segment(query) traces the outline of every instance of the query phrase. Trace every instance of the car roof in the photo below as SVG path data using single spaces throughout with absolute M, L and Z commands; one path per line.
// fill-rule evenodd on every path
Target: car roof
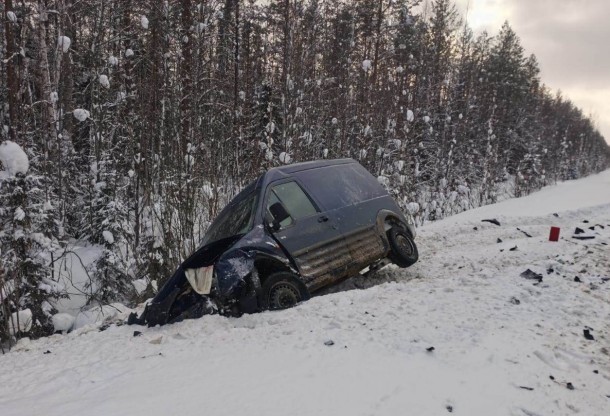
M 269 169 L 265 175 L 265 178 L 267 183 L 275 180 L 284 178 L 297 172 L 312 169 L 344 164 L 357 163 L 354 159 L 348 158 L 343 159 L 325 160 L 309 161 Z

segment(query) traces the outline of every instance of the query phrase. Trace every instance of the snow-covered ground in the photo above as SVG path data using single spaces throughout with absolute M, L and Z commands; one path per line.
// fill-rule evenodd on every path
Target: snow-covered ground
M 293 309 L 234 318 L 212 316 L 158 328 L 111 326 L 102 332 L 91 326 L 32 342 L 23 341 L 10 353 L 0 356 L 0 415 L 268 415 L 500 415 L 521 416 L 544 415 L 610 415 L 610 216 L 610 170 L 596 176 L 551 187 L 527 197 L 473 210 L 421 228 L 419 234 L 420 262 L 405 271 L 390 266 L 369 278 L 353 279 Z M 561 241 L 548 243 L 549 227 L 561 226 Z M 542 275 L 542 283 L 519 276 L 526 268 Z M 595 238 L 583 241 L 571 238 L 577 226 Z M 493 218 L 499 220 L 500 226 L 480 221 Z

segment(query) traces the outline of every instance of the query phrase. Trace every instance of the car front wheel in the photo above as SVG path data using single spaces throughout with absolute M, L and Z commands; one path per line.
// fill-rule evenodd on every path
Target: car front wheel
M 394 263 L 400 267 L 409 267 L 418 261 L 418 252 L 417 247 L 410 234 L 402 228 L 393 226 L 388 233 L 388 238 L 391 250 L 390 257 L 393 263 Z
M 291 308 L 297 304 L 310 298 L 309 292 L 298 276 L 290 272 L 277 272 L 269 276 L 264 282 L 261 288 L 261 294 L 259 302 L 259 306 L 264 310 L 278 310 Z

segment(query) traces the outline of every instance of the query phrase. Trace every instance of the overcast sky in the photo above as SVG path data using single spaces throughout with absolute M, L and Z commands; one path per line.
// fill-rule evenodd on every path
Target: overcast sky
M 476 32 L 487 30 L 491 35 L 496 34 L 504 21 L 508 20 L 520 38 L 527 54 L 534 53 L 539 60 L 543 82 L 553 89 L 559 89 L 587 114 L 591 114 L 595 123 L 610 144 L 610 0 L 455 0 L 464 17 L 468 6 L 468 23 Z

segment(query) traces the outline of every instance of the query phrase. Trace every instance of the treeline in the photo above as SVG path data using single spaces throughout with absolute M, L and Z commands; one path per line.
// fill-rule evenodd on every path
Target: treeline
M 497 36 L 476 35 L 463 23 L 450 0 L 434 0 L 425 5 L 418 0 L 165 0 L 48 0 L 28 1 L 6 0 L 2 3 L 0 101 L 0 138 L 21 144 L 31 160 L 28 175 L 0 178 L 0 285 L 4 285 L 3 315 L 29 307 L 35 315 L 33 332 L 49 333 L 52 307 L 46 300 L 63 294 L 55 289 L 50 256 L 74 238 L 104 245 L 103 257 L 90 270 L 96 288 L 90 301 L 107 302 L 135 297 L 130 281 L 139 278 L 162 281 L 197 244 L 206 227 L 234 192 L 269 167 L 311 159 L 354 157 L 378 177 L 417 221 L 436 219 L 475 206 L 495 201 L 503 191 L 519 196 L 554 181 L 575 178 L 605 169 L 610 165 L 610 150 L 591 120 L 562 95 L 548 90 L 541 81 L 536 57 L 526 55 L 515 32 L 505 23 Z M 19 206 L 25 215 L 14 215 Z

